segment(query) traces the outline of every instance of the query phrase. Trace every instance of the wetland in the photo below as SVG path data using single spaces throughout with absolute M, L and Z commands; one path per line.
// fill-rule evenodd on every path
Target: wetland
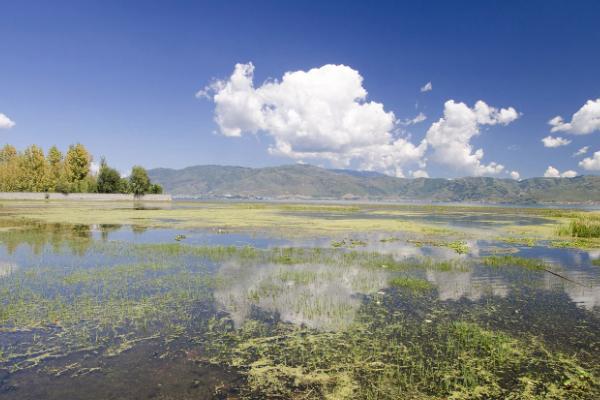
M 446 205 L 339 204 L 184 202 L 160 204 L 0 201 L 0 399 L 433 399 L 600 399 L 600 212 L 593 210 Z

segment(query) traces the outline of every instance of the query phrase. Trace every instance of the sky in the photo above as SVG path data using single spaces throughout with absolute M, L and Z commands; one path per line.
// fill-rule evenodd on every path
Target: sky
M 215 164 L 260 167 L 306 162 L 325 167 L 373 170 L 397 176 L 422 177 L 492 176 L 517 179 L 539 176 L 558 177 L 600 173 L 600 1 L 472 1 L 446 2 L 200 1 L 0 1 L 0 144 L 9 143 L 20 149 L 34 143 L 46 148 L 82 142 L 98 161 L 102 155 L 119 170 L 127 171 L 136 163 L 149 168 Z

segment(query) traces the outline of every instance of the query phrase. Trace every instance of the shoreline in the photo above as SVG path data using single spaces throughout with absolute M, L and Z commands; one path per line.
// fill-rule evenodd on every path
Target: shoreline
M 149 194 L 138 196 L 132 194 L 110 193 L 72 193 L 66 194 L 62 193 L 28 192 L 0 192 L 0 200 L 11 200 L 52 201 L 96 201 L 100 202 L 123 201 L 134 202 L 138 201 L 149 202 L 171 202 L 173 197 L 169 194 Z

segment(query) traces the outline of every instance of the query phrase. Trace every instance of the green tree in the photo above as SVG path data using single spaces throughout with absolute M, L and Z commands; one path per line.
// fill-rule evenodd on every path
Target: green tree
M 131 174 L 129 178 L 129 184 L 131 192 L 136 195 L 142 195 L 148 193 L 150 186 L 150 180 L 145 169 L 140 166 L 133 166 Z
M 67 179 L 72 186 L 72 190 L 77 192 L 86 191 L 87 187 L 85 180 L 90 172 L 90 166 L 92 159 L 91 155 L 83 145 L 78 143 L 78 144 L 70 146 L 65 157 L 65 166 L 67 175 Z
M 119 188 L 118 192 L 121 193 L 128 194 L 126 193 L 131 193 L 131 189 L 130 185 L 129 180 L 128 178 L 121 178 L 119 184 Z
M 20 189 L 22 190 L 34 192 L 40 192 L 49 191 L 51 184 L 50 170 L 46 158 L 42 149 L 35 145 L 30 145 L 24 152 L 21 158 L 21 167 L 22 173 Z
M 6 144 L 0 151 L 0 163 L 6 163 L 12 161 L 16 159 L 18 154 L 16 149 L 13 145 Z
M 102 158 L 98 175 L 97 180 L 97 188 L 99 193 L 117 193 L 121 191 L 121 178 L 119 172 L 115 169 L 108 166 L 104 158 Z
M 65 168 L 63 160 L 63 154 L 56 146 L 52 146 L 49 150 L 47 156 L 47 162 L 49 166 L 51 182 L 50 186 L 50 190 L 57 191 L 58 182 L 61 180 L 61 176 L 65 174 Z
M 13 146 L 6 144 L 0 151 L 0 191 L 5 192 L 18 191 L 20 186 L 22 172 L 17 151 Z
M 161 185 L 154 183 L 150 185 L 149 192 L 151 194 L 162 194 L 163 192 L 163 188 Z
M 51 167 L 57 167 L 62 163 L 63 159 L 63 155 L 61 151 L 55 146 L 53 146 L 49 149 L 47 157 L 48 161 L 48 162 Z

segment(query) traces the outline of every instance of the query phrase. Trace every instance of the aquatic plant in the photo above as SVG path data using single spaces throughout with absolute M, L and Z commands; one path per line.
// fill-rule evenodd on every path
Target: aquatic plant
M 413 293 L 417 293 L 426 292 L 432 289 L 435 286 L 426 280 L 417 278 L 415 278 L 402 276 L 391 279 L 389 283 L 391 287 L 399 288 L 409 291 Z
M 445 247 L 449 248 L 453 250 L 459 254 L 464 254 L 468 253 L 469 249 L 468 244 L 464 241 L 447 241 L 425 240 L 415 240 L 411 239 L 407 241 L 413 244 L 418 247 L 426 246 L 439 247 Z
M 570 236 L 584 238 L 600 238 L 600 217 L 596 216 L 587 215 L 585 216 L 581 216 L 571 221 L 566 231 Z M 565 232 L 564 228 L 561 232 Z
M 548 268 L 548 264 L 541 260 L 537 259 L 527 258 L 510 255 L 494 255 L 492 256 L 487 256 L 482 258 L 483 265 L 494 267 L 513 266 L 525 268 L 535 270 L 543 270 Z
M 322 332 L 280 324 L 271 325 L 257 320 L 248 321 L 240 330 L 232 330 L 226 320 L 213 320 L 206 337 L 196 339 L 207 351 L 204 361 L 236 368 L 247 375 L 247 386 L 242 389 L 242 396 L 250 398 L 357 399 L 433 399 L 516 398 L 539 399 L 556 398 L 591 399 L 600 393 L 597 372 L 578 363 L 576 359 L 549 350 L 540 342 L 532 338 L 514 338 L 502 332 L 496 332 L 469 321 L 414 319 L 401 312 L 391 313 L 393 303 L 372 301 L 365 304 L 359 321 L 347 330 L 335 332 Z

